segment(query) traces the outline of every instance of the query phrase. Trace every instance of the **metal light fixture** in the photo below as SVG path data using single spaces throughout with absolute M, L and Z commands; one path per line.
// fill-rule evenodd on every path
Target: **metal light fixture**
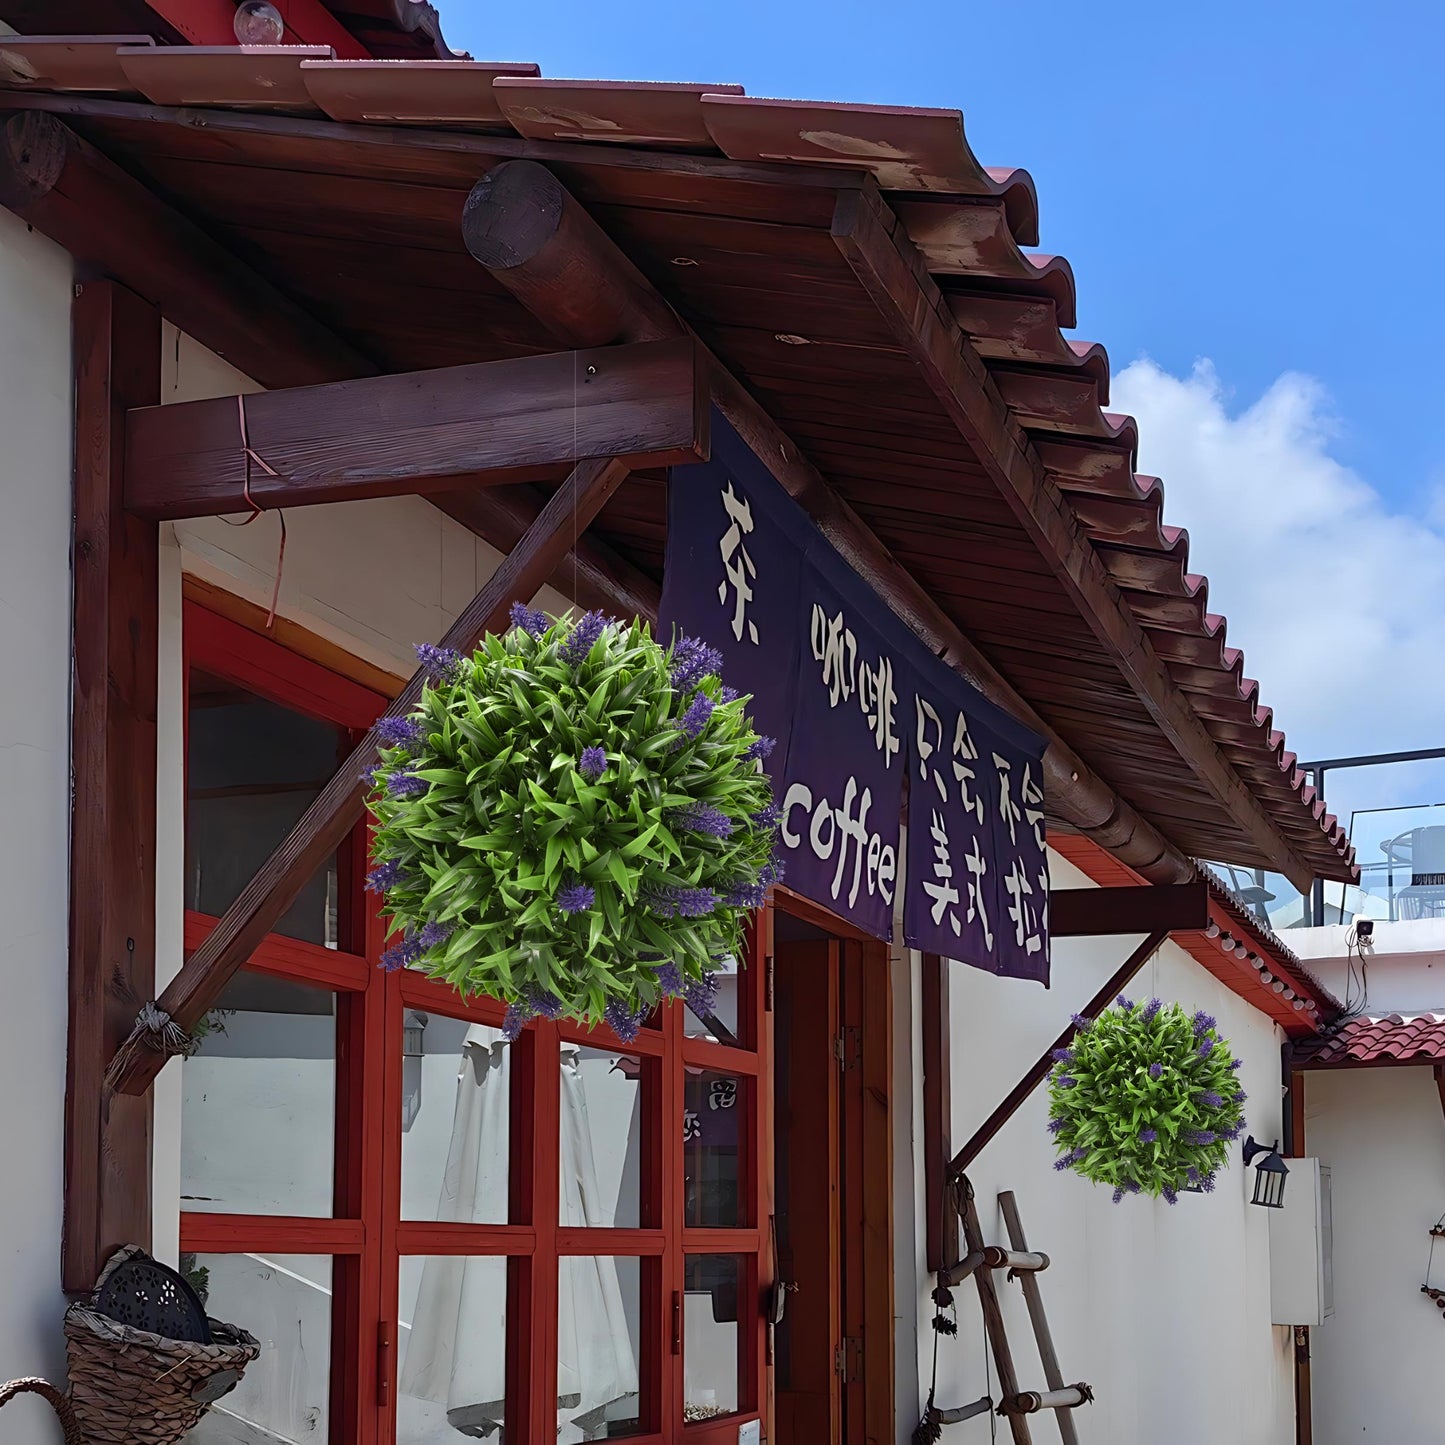
M 233 29 L 238 43 L 242 45 L 278 45 L 282 43 L 285 33 L 285 22 L 279 10 L 268 0 L 240 0 L 233 21 Z
M 1288 1168 L 1278 1152 L 1279 1148 L 1277 1140 L 1271 1147 L 1260 1144 L 1251 1136 L 1247 1137 L 1243 1150 L 1243 1162 L 1247 1168 L 1259 1157 L 1261 1161 L 1255 1165 L 1256 1175 L 1252 1203 L 1261 1207 L 1278 1209 L 1282 1207 Z

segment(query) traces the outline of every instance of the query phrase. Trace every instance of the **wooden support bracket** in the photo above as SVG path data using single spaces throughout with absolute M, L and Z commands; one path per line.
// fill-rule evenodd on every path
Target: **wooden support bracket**
M 447 489 L 463 482 L 484 486 L 563 475 L 580 458 L 616 458 L 632 469 L 707 459 L 710 414 L 705 367 L 692 340 L 681 337 L 641 345 L 542 355 L 141 409 L 130 414 L 127 426 L 125 506 L 139 515 L 161 520 L 249 511 L 248 499 L 259 507 L 302 505 Z
M 362 773 L 377 760 L 378 743 L 374 726 L 227 910 L 199 949 L 191 956 L 161 996 L 159 1006 L 172 1022 L 188 1033 L 219 998 L 221 991 L 293 902 L 302 887 L 362 817 L 367 786 Z M 485 633 L 504 627 L 513 601 L 529 601 L 628 473 L 623 463 L 611 460 L 581 462 L 544 508 L 521 542 L 506 558 L 441 640 L 443 646 L 469 651 Z M 166 1055 L 146 1045 L 146 1035 L 138 1029 L 113 1058 L 106 1082 L 119 1093 L 143 1093 L 165 1062 Z M 388 716 L 408 713 L 420 698 L 426 675 L 419 671 L 386 711 Z
M 958 1179 L 1048 1074 L 1054 1050 L 1067 1047 L 1077 1031 L 1077 1026 L 1070 1024 L 1028 1070 L 1016 1085 L 953 1158 L 950 1165 L 950 1178 Z M 1167 930 L 1159 930 L 1152 933 L 1137 947 L 1109 980 L 1083 1008 L 1082 1016 L 1092 1017 L 1109 1005 L 1159 948 L 1167 936 Z
M 1052 937 L 1106 936 L 1154 932 L 1161 929 L 1172 933 L 1206 928 L 1209 920 L 1209 886 L 1201 878 L 1195 882 L 1171 885 L 1106 887 L 1051 890 L 1049 900 L 1049 926 Z

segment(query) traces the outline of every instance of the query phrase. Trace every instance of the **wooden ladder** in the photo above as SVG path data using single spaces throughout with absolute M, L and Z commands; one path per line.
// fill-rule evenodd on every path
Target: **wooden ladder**
M 984 1243 L 972 1187 L 965 1177 L 954 1185 L 966 1253 L 959 1262 L 937 1274 L 939 1288 L 952 1288 L 971 1276 L 976 1280 L 987 1334 L 996 1365 L 1002 1396 L 997 1412 L 1008 1418 L 1014 1445 L 1033 1445 L 1028 1416 L 1052 1409 L 1064 1445 L 1079 1445 L 1072 1410 L 1093 1400 L 1092 1388 L 1086 1383 L 1064 1384 L 1039 1288 L 1038 1275 L 1049 1266 L 1049 1255 L 1029 1251 L 1013 1192 L 1000 1193 L 999 1203 L 1009 1237 L 1009 1248 Z M 993 1274 L 996 1269 L 1008 1269 L 1008 1278 L 1020 1281 L 1048 1387 L 1042 1391 L 1020 1391 Z M 987 1395 L 969 1404 L 949 1409 L 930 1408 L 927 1419 L 936 1426 L 967 1420 L 992 1408 L 993 1400 Z

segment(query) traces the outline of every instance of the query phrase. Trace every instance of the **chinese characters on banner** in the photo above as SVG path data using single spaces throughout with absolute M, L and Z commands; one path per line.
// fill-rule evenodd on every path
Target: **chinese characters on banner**
M 751 695 L 756 726 L 779 743 L 768 764 L 782 818 L 779 843 L 789 886 L 876 937 L 891 939 L 897 896 L 902 895 L 905 943 L 1008 976 L 1048 981 L 1047 880 L 1039 739 L 931 655 L 835 551 L 720 415 L 713 413 L 713 460 L 672 470 L 661 635 L 697 635 L 723 652 L 725 681 Z M 907 845 L 901 846 L 907 787 Z

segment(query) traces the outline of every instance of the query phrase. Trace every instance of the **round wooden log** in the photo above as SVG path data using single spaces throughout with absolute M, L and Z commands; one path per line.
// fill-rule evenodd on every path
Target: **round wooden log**
M 639 275 L 592 218 L 547 167 L 530 160 L 512 160 L 497 166 L 472 188 L 463 209 L 463 236 L 469 252 L 559 338 L 576 347 L 600 346 L 622 341 L 654 340 L 683 333 L 683 325 L 660 295 Z

